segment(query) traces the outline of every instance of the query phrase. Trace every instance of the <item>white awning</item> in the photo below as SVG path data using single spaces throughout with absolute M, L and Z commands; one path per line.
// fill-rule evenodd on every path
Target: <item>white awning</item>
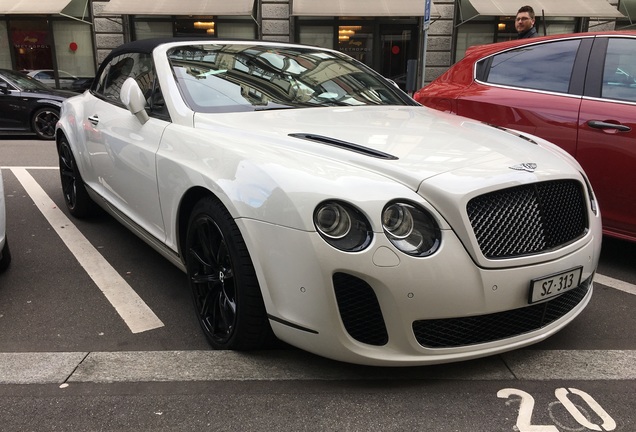
M 242 15 L 251 16 L 253 11 L 254 0 L 110 0 L 98 15 L 218 15 Z
M 623 17 L 623 14 L 605 0 L 525 0 L 520 2 L 519 0 L 469 0 L 470 4 L 472 5 L 479 15 L 494 16 L 515 16 L 519 8 L 524 5 L 532 6 L 537 17 L 539 17 L 543 14 L 547 17 L 578 17 L 601 18 L 618 18 Z
M 425 6 L 425 0 L 293 0 L 292 5 L 292 15 L 301 16 L 354 16 L 358 17 L 363 16 L 424 16 Z
M 56 14 L 62 11 L 72 0 L 0 0 L 0 14 Z

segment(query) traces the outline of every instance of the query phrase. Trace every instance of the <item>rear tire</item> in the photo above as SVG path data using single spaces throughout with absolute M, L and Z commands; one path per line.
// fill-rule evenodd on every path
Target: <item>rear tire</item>
M 94 201 L 90 198 L 78 169 L 71 149 L 66 137 L 62 136 L 59 141 L 58 146 L 58 155 L 62 188 L 65 203 L 71 215 L 78 218 L 90 217 L 96 213 L 98 208 Z
M 186 241 L 186 266 L 197 318 L 208 341 L 214 349 L 227 350 L 247 350 L 269 348 L 275 339 L 269 323 L 255 271 L 247 248 L 238 227 L 229 213 L 219 201 L 212 197 L 205 197 L 196 204 L 189 220 Z

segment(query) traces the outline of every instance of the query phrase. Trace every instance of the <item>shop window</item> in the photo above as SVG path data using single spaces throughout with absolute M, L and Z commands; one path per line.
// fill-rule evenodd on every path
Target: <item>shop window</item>
M 53 68 L 53 61 L 50 35 L 47 21 L 43 19 L 39 20 L 13 20 L 9 21 L 9 33 L 15 56 L 15 69 L 20 70 L 26 70 L 49 69 Z
M 134 24 L 135 39 L 138 40 L 162 37 L 173 37 L 173 29 L 172 22 L 162 21 L 135 21 Z
M 53 21 L 53 28 L 55 43 L 55 49 L 60 80 L 64 74 L 80 78 L 92 78 L 95 74 L 95 64 L 92 43 L 91 27 L 84 23 L 72 21 Z
M 216 27 L 216 29 L 219 38 L 236 39 L 255 39 L 255 31 L 254 24 L 250 23 L 232 22 L 219 22 Z
M 342 25 L 338 27 L 338 50 L 346 54 L 371 67 L 373 67 L 373 26 L 351 25 Z
M 330 49 L 334 48 L 334 26 L 316 26 L 308 25 L 306 26 L 301 26 L 299 30 L 299 43 L 307 45 L 316 46 Z
M 632 30 L 636 29 L 636 0 L 620 0 L 618 9 L 625 17 L 616 20 L 616 30 Z
M 486 44 L 494 42 L 495 33 L 494 35 L 493 23 L 489 21 L 490 22 L 475 22 L 463 24 L 458 28 L 457 35 L 457 39 L 456 52 L 455 56 L 457 61 L 463 58 L 467 49 L 472 46 Z
M 172 20 L 167 18 L 156 19 L 137 16 L 133 18 L 134 39 L 139 40 L 160 37 L 198 36 L 203 37 L 213 37 L 233 39 L 246 39 L 251 40 L 256 38 L 256 27 L 253 21 L 240 17 L 204 17 Z
M 8 69 L 12 69 L 12 64 L 11 60 L 10 51 L 9 41 L 7 37 L 7 25 L 5 21 L 0 21 L 0 68 Z

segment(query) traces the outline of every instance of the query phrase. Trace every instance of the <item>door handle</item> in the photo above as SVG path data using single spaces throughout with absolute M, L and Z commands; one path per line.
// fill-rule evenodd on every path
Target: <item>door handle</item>
M 97 115 L 93 115 L 95 116 L 90 116 L 89 115 L 88 120 L 92 125 L 96 126 L 99 122 L 99 119 Z
M 630 132 L 631 128 L 628 126 L 601 121 L 595 120 L 591 120 L 587 122 L 590 127 L 600 129 L 614 129 L 621 132 Z

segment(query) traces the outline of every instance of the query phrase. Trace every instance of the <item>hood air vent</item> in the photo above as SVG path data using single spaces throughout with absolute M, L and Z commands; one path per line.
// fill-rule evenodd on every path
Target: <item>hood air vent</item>
M 365 155 L 377 158 L 389 160 L 398 160 L 396 156 L 366 147 L 356 144 L 339 140 L 332 138 L 319 135 L 303 133 L 292 133 L 288 136 L 296 138 L 303 139 L 344 149 Z

